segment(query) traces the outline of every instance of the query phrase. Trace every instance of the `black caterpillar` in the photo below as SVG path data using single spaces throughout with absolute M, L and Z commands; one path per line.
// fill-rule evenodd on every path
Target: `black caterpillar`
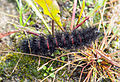
M 68 49 L 81 47 L 90 45 L 92 41 L 93 43 L 100 34 L 100 31 L 99 33 L 95 27 L 93 28 L 89 28 L 77 30 L 74 30 L 74 31 L 70 33 L 68 32 L 56 33 L 54 37 L 52 36 L 54 35 L 49 35 L 45 38 L 44 36 L 33 37 L 29 39 L 25 39 L 21 41 L 20 47 L 20 51 L 21 50 L 25 53 L 29 53 L 41 55 L 45 55 L 49 53 L 51 54 L 52 53 L 57 49 L 55 48 L 60 48 L 58 47 Z

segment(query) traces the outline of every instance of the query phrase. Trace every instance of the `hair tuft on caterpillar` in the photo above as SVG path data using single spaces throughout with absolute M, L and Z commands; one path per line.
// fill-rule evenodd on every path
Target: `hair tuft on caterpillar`
M 89 28 L 77 30 L 72 31 L 71 33 L 67 32 L 56 33 L 54 37 L 51 35 L 47 35 L 47 38 L 46 38 L 43 36 L 32 37 L 28 39 L 23 39 L 20 44 L 20 50 L 22 50 L 22 52 L 26 53 L 30 53 L 40 55 L 45 55 L 49 53 L 53 54 L 52 53 L 57 49 L 55 48 L 63 48 L 67 49 L 78 48 L 85 46 L 88 46 L 89 45 L 96 40 L 96 39 L 100 34 L 101 33 L 97 31 L 96 27 L 92 28 L 92 27 Z

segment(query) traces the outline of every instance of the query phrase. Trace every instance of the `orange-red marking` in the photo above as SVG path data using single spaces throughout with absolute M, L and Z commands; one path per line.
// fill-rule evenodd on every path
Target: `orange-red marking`
M 49 47 L 49 43 L 47 39 L 47 48 L 50 49 Z

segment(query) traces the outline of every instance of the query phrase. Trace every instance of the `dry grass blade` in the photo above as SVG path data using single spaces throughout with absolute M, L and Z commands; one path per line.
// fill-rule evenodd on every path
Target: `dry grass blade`
M 83 82 L 89 82 L 89 80 L 92 74 L 93 68 L 88 72 L 88 73 L 84 81 Z M 87 80 L 88 81 L 86 81 L 86 80 Z
M 77 4 L 77 0 L 74 0 L 73 10 L 71 22 L 71 27 L 70 28 L 72 32 L 73 29 L 74 22 L 76 9 Z
M 102 59 L 106 59 L 105 60 L 113 65 L 120 67 L 120 64 L 112 60 L 112 58 L 108 55 L 101 51 L 97 49 L 95 51 L 102 57 L 104 58 Z
M 93 62 L 94 61 L 90 61 L 87 65 L 83 67 L 80 75 L 79 82 L 81 82 L 82 75 L 85 68 Z

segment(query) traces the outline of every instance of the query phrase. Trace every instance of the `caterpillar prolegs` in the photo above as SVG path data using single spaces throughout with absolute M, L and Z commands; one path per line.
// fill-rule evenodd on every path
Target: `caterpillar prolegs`
M 90 45 L 90 44 L 96 40 L 96 39 L 100 34 L 95 27 L 93 28 L 91 27 L 89 28 L 77 30 L 72 31 L 71 33 L 67 32 L 56 33 L 55 36 L 51 35 L 47 35 L 46 39 L 44 36 L 33 37 L 28 39 L 23 39 L 21 42 L 20 46 L 20 50 L 21 50 L 25 53 L 39 54 L 46 55 L 48 53 L 53 53 L 56 49 L 57 48 L 64 48 L 66 49 L 77 48 Z

